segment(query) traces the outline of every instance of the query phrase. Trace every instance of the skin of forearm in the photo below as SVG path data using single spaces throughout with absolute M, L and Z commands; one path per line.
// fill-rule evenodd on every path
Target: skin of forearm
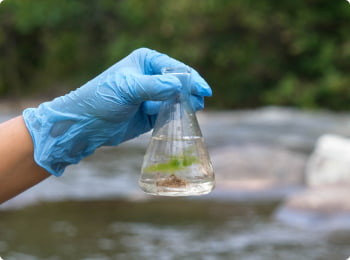
M 0 172 L 0 203 L 4 202 L 24 191 L 50 176 L 51 176 L 47 171 L 35 163 L 33 156 L 34 152 L 32 139 L 26 127 L 22 116 L 19 116 L 0 124 Z

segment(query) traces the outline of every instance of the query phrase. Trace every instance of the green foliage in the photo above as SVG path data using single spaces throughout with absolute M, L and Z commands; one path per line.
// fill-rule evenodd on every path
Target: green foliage
M 180 0 L 150 0 L 146 1 L 132 0 L 101 0 L 97 1 L 69 0 L 5 0 L 0 7 L 0 95 L 22 96 L 33 92 L 42 93 L 61 94 L 84 83 L 135 49 L 144 46 L 166 53 L 195 67 L 207 80 L 213 89 L 214 96 L 206 101 L 206 105 L 215 108 L 245 108 L 271 104 L 295 106 L 306 108 L 325 108 L 341 110 L 350 108 L 350 6 L 347 1 L 311 0 L 280 1 L 226 0 L 202 0 L 198 1 Z

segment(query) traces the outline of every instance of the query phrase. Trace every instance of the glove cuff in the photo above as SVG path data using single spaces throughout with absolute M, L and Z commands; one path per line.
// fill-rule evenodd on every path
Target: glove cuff
M 23 111 L 23 117 L 27 128 L 32 138 L 34 146 L 34 159 L 37 164 L 45 169 L 50 173 L 58 177 L 62 175 L 66 167 L 71 164 L 75 164 L 85 157 L 93 153 L 97 147 L 103 145 L 106 140 L 102 138 L 98 140 L 90 140 L 91 131 L 89 131 L 92 122 L 87 118 L 78 118 L 73 114 L 62 113 L 62 112 L 53 110 L 50 106 L 44 103 L 37 108 L 28 108 Z

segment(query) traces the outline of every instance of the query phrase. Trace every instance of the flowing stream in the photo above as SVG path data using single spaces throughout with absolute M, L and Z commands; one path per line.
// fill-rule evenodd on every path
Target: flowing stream
M 150 135 L 146 134 L 118 147 L 101 149 L 77 165 L 70 166 L 61 178 L 51 177 L 31 189 L 0 206 L 0 256 L 5 260 L 62 260 L 153 259 L 204 259 L 285 260 L 306 259 L 310 260 L 347 259 L 350 255 L 350 231 L 318 229 L 312 226 L 302 228 L 278 222 L 274 216 L 284 198 L 262 199 L 242 198 L 238 200 L 228 192 L 222 193 L 220 186 L 210 194 L 205 196 L 184 198 L 172 198 L 148 196 L 142 193 L 137 185 L 141 164 Z M 199 113 L 199 121 L 210 152 L 224 146 L 238 146 L 246 143 L 273 144 L 307 156 L 311 152 L 318 137 L 324 133 L 335 133 L 350 136 L 350 120 L 347 114 L 334 114 L 326 112 L 312 113 L 280 108 L 265 108 L 251 111 L 232 111 Z M 0 121 L 4 121 L 18 112 L 6 110 L 0 112 Z

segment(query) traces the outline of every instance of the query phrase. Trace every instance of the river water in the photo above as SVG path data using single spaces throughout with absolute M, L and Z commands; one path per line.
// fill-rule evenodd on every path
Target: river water
M 321 229 L 313 227 L 299 227 L 279 222 L 275 217 L 276 211 L 283 202 L 283 198 L 258 199 L 247 196 L 239 199 L 227 191 L 223 192 L 219 187 L 210 194 L 205 196 L 185 198 L 170 198 L 146 196 L 138 189 L 137 182 L 144 153 L 150 136 L 147 134 L 118 147 L 103 148 L 77 165 L 70 166 L 61 178 L 52 177 L 19 196 L 0 206 L 0 256 L 5 260 L 31 259 L 46 260 L 58 260 L 157 259 L 208 259 L 283 260 L 306 259 L 310 260 L 347 259 L 350 255 L 350 231 Z M 311 152 L 318 137 L 324 133 L 350 134 L 350 121 L 347 114 L 334 114 L 326 112 L 313 113 L 281 108 L 265 108 L 251 111 L 232 111 L 199 113 L 199 120 L 210 152 L 216 151 L 224 146 L 238 146 L 246 143 L 253 144 L 272 144 L 306 156 Z M 14 115 L 19 111 L 3 110 L 0 114 L 1 122 Z

